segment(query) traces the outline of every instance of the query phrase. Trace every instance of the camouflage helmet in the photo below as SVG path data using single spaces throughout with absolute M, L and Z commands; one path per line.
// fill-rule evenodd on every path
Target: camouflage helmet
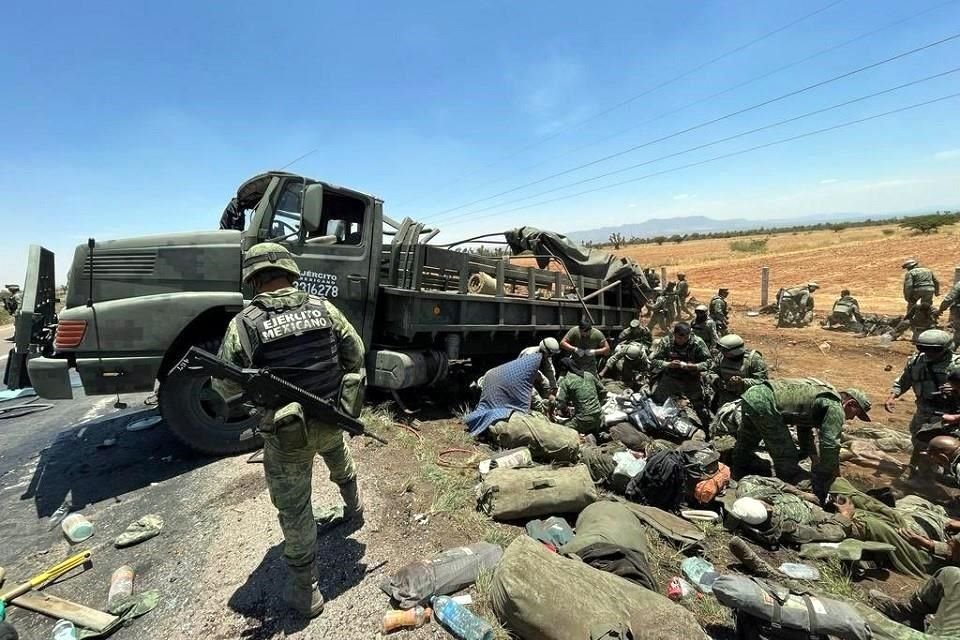
M 815 282 L 808 282 L 806 286 L 807 286 L 808 289 L 813 290 L 819 289 L 819 285 Z
M 918 261 L 912 258 L 905 261 L 902 265 L 902 269 L 912 269 L 919 265 Z
M 266 242 L 255 245 L 244 253 L 242 267 L 242 278 L 245 283 L 257 273 L 267 269 L 279 269 L 287 272 L 295 278 L 299 278 L 300 271 L 290 252 L 285 247 L 276 243 Z
M 860 409 L 860 411 L 857 417 L 864 421 L 870 422 L 871 420 L 868 414 L 872 406 L 872 404 L 865 392 L 860 389 L 851 387 L 843 390 L 843 393 L 855 400 Z
M 695 312 L 699 313 L 701 312 L 705 313 L 708 312 L 708 308 L 705 304 L 700 304 L 695 307 Z
M 552 356 L 560 353 L 560 347 L 556 338 L 550 337 L 543 339 L 540 343 L 539 348 L 541 352 Z
M 943 466 L 951 463 L 960 453 L 960 440 L 953 436 L 947 435 L 940 435 L 931 439 L 925 452 L 928 457 L 933 458 L 935 462 Z
M 630 328 L 635 329 L 639 329 L 641 325 L 640 320 L 635 318 L 630 321 L 629 326 Z
M 951 335 L 945 331 L 938 329 L 929 329 L 924 331 L 914 340 L 914 344 L 917 346 L 918 350 L 939 350 L 948 348 L 952 341 Z
M 686 274 L 684 273 L 686 272 L 679 272 L 678 271 L 677 276 L 680 279 L 684 279 Z
M 726 355 L 733 357 L 739 357 L 745 352 L 744 341 L 739 335 L 733 334 L 727 334 L 720 338 L 717 344 L 718 348 Z
M 634 361 L 640 358 L 643 351 L 641 346 L 636 344 L 631 344 L 627 346 L 625 353 L 625 357 L 629 360 Z

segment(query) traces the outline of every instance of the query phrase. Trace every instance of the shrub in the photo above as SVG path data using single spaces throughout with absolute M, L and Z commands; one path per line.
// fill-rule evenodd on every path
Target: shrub
M 737 240 L 729 243 L 729 246 L 732 251 L 750 253 L 765 253 L 767 250 L 768 239 L 764 238 L 765 239 Z
M 897 232 L 893 229 L 883 229 L 881 233 L 885 236 L 891 236 L 895 234 Z

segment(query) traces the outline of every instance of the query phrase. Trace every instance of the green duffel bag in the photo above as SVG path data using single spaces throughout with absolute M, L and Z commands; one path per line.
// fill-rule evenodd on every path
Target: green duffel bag
M 556 468 L 545 466 L 525 468 L 499 468 L 491 470 L 481 484 L 478 509 L 496 520 L 530 519 L 546 515 L 571 514 L 578 513 L 584 508 L 598 499 L 598 494 L 587 467 L 583 464 L 570 467 Z
M 662 640 L 666 638 L 689 640 L 706 640 L 707 636 L 689 611 L 658 593 L 644 588 L 613 574 L 598 570 L 578 560 L 567 558 L 551 552 L 543 545 L 526 536 L 519 536 L 508 547 L 494 572 L 491 588 L 492 608 L 498 619 L 514 637 L 542 640 L 586 640 L 592 638 L 632 638 L 636 640 Z
M 614 545 L 634 550 L 644 555 L 648 555 L 648 542 L 645 525 L 628 506 L 622 503 L 610 501 L 599 501 L 584 508 L 576 519 L 575 538 L 557 551 L 563 555 L 578 554 L 578 552 L 591 545 L 602 544 Z
M 503 420 L 493 423 L 486 432 L 487 436 L 498 449 L 510 449 L 528 447 L 535 462 L 559 464 L 574 464 L 579 461 L 580 451 L 580 435 L 573 429 L 552 422 L 544 416 L 536 414 L 525 414 L 515 411 L 508 420 Z

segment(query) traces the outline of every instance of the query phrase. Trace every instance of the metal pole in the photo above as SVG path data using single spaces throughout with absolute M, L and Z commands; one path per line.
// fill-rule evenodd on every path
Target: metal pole
M 661 267 L 661 287 L 665 288 L 666 287 L 667 279 L 667 271 L 666 267 Z
M 761 306 L 766 306 L 768 303 L 769 277 L 769 267 L 765 266 L 761 268 L 761 279 L 760 302 Z

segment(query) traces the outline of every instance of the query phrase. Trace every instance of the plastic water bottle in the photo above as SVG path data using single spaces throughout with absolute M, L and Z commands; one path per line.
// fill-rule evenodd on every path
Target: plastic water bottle
M 72 622 L 60 619 L 55 625 L 52 632 L 51 640 L 77 640 L 78 636 L 76 628 Z
M 493 629 L 488 623 L 465 607 L 457 603 L 451 598 L 447 596 L 433 597 L 432 603 L 435 618 L 440 622 L 449 633 L 459 640 L 492 640 L 494 635 Z
M 85 540 L 89 538 L 93 535 L 93 526 L 81 513 L 71 513 L 63 519 L 61 526 L 67 538 L 72 542 L 77 543 Z

